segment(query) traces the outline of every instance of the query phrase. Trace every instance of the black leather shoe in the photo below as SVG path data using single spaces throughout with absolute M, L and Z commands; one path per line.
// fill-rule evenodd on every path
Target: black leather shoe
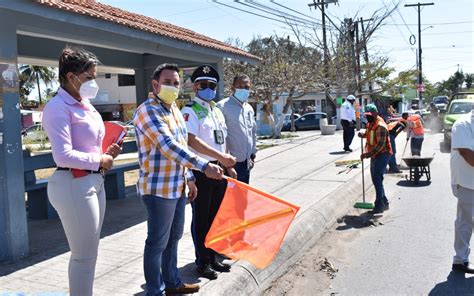
M 462 264 L 461 263 L 457 264 L 452 264 L 452 270 L 455 271 L 459 271 L 465 273 L 474 274 L 474 266 L 469 264 L 469 262 L 466 262 Z
M 216 261 L 211 263 L 211 266 L 213 270 L 221 272 L 229 272 L 230 270 L 231 265 L 222 262 Z
M 210 280 L 218 279 L 217 278 L 217 274 L 215 270 L 213 270 L 210 264 L 206 264 L 206 265 L 197 267 L 196 270 L 202 277 L 207 278 Z

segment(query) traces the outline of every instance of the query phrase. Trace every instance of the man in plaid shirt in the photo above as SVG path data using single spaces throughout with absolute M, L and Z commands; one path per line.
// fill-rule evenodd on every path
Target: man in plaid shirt
M 144 258 L 144 271 L 148 295 L 174 294 L 196 293 L 200 286 L 183 283 L 180 279 L 177 267 L 177 250 L 178 242 L 183 233 L 186 198 L 185 194 L 186 184 L 189 188 L 188 199 L 193 200 L 197 195 L 197 189 L 194 183 L 194 177 L 190 169 L 201 171 L 207 176 L 214 179 L 221 179 L 223 174 L 222 168 L 198 156 L 189 150 L 187 146 L 187 131 L 185 123 L 180 111 L 174 103 L 178 96 L 180 83 L 178 66 L 174 64 L 162 64 L 157 67 L 153 75 L 152 84 L 154 97 L 148 99 L 137 108 L 133 118 L 139 155 L 140 173 L 138 184 L 138 190 L 147 211 L 148 235 L 145 243 Z
M 388 127 L 383 118 L 378 115 L 377 107 L 373 104 L 367 104 L 364 115 L 366 116 L 368 122 L 366 131 L 358 134 L 360 138 L 366 138 L 366 142 L 365 151 L 360 155 L 361 160 L 365 158 L 370 158 L 371 162 L 370 169 L 372 182 L 373 182 L 376 192 L 375 206 L 372 212 L 375 214 L 383 213 L 383 211 L 389 209 L 389 203 L 385 193 L 383 183 L 385 170 L 392 152 L 391 144 L 389 138 L 389 134 Z

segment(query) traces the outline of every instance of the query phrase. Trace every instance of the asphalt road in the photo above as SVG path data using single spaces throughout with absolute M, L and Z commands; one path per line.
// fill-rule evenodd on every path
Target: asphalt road
M 273 283 L 272 287 L 266 291 L 264 295 L 474 295 L 474 277 L 452 272 L 451 267 L 453 253 L 454 223 L 456 212 L 456 200 L 450 190 L 450 177 L 449 154 L 440 152 L 440 144 L 443 134 L 427 135 L 423 147 L 423 155 L 428 156 L 436 153 L 431 165 L 432 183 L 422 182 L 416 187 L 410 182 L 404 180 L 404 175 L 386 175 L 385 183 L 387 196 L 391 200 L 390 209 L 378 218 L 367 215 L 365 210 L 354 210 L 339 221 L 298 263 L 290 267 L 284 276 Z M 372 189 L 367 194 L 369 200 L 373 200 L 374 193 Z

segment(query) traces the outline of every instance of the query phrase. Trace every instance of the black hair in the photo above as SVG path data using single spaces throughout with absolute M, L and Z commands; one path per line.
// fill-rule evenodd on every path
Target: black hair
M 77 74 L 87 71 L 91 66 L 96 66 L 100 63 L 97 57 L 92 53 L 86 50 L 79 48 L 69 47 L 63 48 L 63 50 L 59 58 L 59 78 L 61 86 L 64 86 L 67 81 L 66 74 L 70 72 Z
M 169 63 L 164 63 L 157 66 L 153 73 L 152 78 L 153 79 L 158 81 L 160 78 L 161 74 L 163 70 L 173 70 L 179 73 L 179 69 L 177 64 Z
M 402 112 L 402 118 L 407 117 L 408 117 L 408 112 L 404 112 L 403 114 Z
M 235 86 L 238 81 L 247 79 L 250 80 L 249 76 L 245 74 L 239 74 L 235 76 L 234 77 L 232 85 Z

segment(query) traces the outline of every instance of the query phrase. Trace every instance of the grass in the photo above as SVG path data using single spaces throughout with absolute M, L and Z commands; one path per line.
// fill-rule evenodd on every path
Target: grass
M 258 140 L 262 140 L 277 139 L 281 139 L 292 138 L 299 137 L 299 135 L 293 133 L 287 132 L 289 133 L 281 133 L 280 137 L 278 138 L 274 138 L 271 136 L 264 136 L 258 137 Z
M 276 146 L 279 146 L 276 144 L 258 144 L 257 147 L 258 150 L 261 150 L 269 148 Z

